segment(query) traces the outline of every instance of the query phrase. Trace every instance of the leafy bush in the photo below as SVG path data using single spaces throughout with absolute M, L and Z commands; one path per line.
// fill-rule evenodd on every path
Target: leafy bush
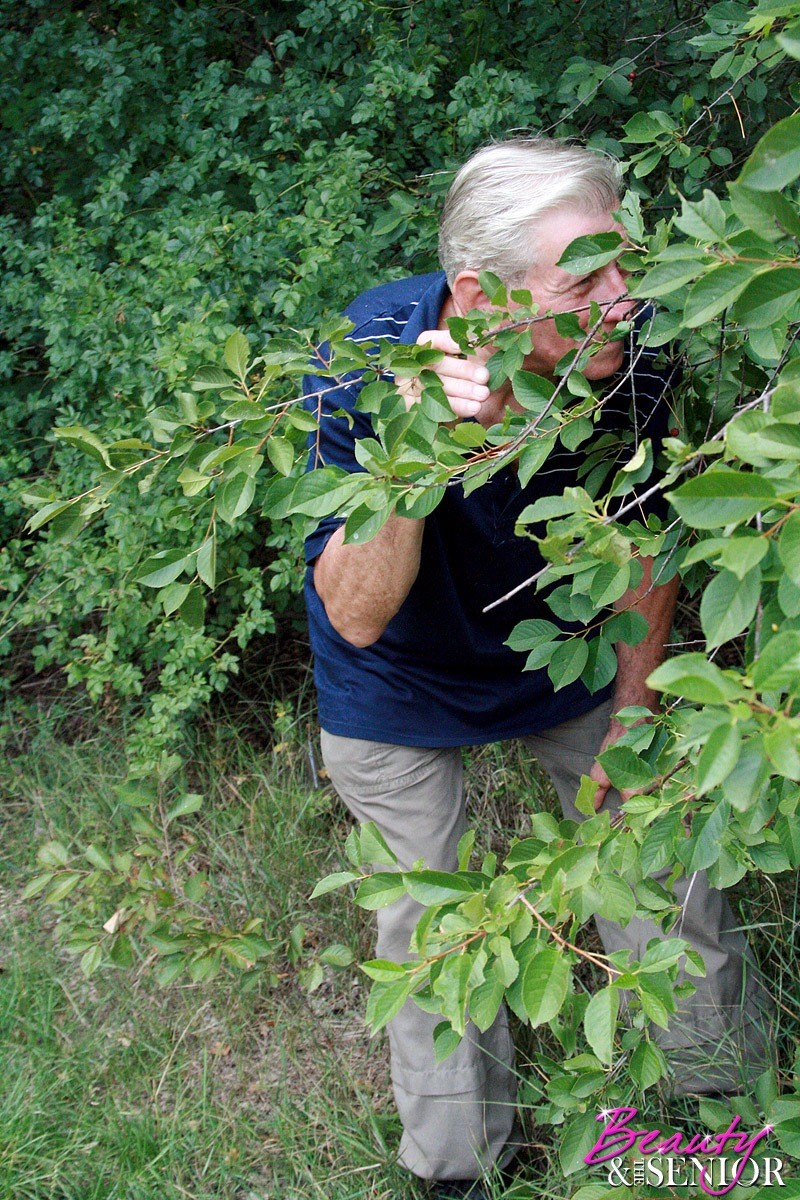
M 565 1145 L 582 1146 L 597 1096 L 620 1099 L 613 1066 L 624 1058 L 634 1087 L 650 1088 L 668 1069 L 646 1026 L 667 1023 L 683 991 L 677 968 L 703 969 L 678 938 L 652 945 L 642 961 L 596 960 L 609 983 L 587 1003 L 572 982 L 580 952 L 564 932 L 599 908 L 613 919 L 672 913 L 671 896 L 646 876 L 669 863 L 726 887 L 754 869 L 772 874 L 800 866 L 800 450 L 800 288 L 797 253 L 800 122 L 791 76 L 800 47 L 797 3 L 717 4 L 665 33 L 655 6 L 639 6 L 635 29 L 597 10 L 573 37 L 565 4 L 553 6 L 554 38 L 545 48 L 504 4 L 468 8 L 462 17 L 485 56 L 470 63 L 449 52 L 443 6 L 398 11 L 315 3 L 298 10 L 293 28 L 274 28 L 275 18 L 201 8 L 154 17 L 147 34 L 125 4 L 102 36 L 83 15 L 47 16 L 30 40 L 46 41 L 60 100 L 30 123 L 34 91 L 16 90 L 15 182 L 46 191 L 38 154 L 60 163 L 61 185 L 28 211 L 21 192 L 4 228 L 9 326 L 29 375 L 14 383 L 8 419 L 17 420 L 33 380 L 45 388 L 39 430 L 58 412 L 55 444 L 37 437 L 27 452 L 12 438 L 8 563 L 17 625 L 37 630 L 36 666 L 59 663 L 97 694 L 147 696 L 134 748 L 142 768 L 169 744 L 178 714 L 194 711 L 239 663 L 236 652 L 292 606 L 302 529 L 330 511 L 347 516 L 346 537 L 366 541 L 394 511 L 424 516 L 453 476 L 474 488 L 514 458 L 524 479 L 540 469 L 552 446 L 589 444 L 602 403 L 584 375 L 589 339 L 562 366 L 556 387 L 521 370 L 530 332 L 471 319 L 451 326 L 462 347 L 494 342 L 493 381 L 511 380 L 524 411 L 490 430 L 452 428 L 426 349 L 354 346 L 341 319 L 299 330 L 375 279 L 429 267 L 433 215 L 450 167 L 480 140 L 512 123 L 583 135 L 593 145 L 628 154 L 630 191 L 623 206 L 639 298 L 658 302 L 647 343 L 676 346 L 687 364 L 677 420 L 657 483 L 674 505 L 668 520 L 633 521 L 624 497 L 654 471 L 648 443 L 579 486 L 523 515 L 522 525 L 546 524 L 540 545 L 549 566 L 530 585 L 561 584 L 551 596 L 557 615 L 592 624 L 593 641 L 543 622 L 524 622 L 511 637 L 559 686 L 580 675 L 597 685 L 618 641 L 635 642 L 641 631 L 603 610 L 652 556 L 657 581 L 677 573 L 698 592 L 705 653 L 678 654 L 650 677 L 668 708 L 647 726 L 630 710 L 630 730 L 601 759 L 615 786 L 640 789 L 617 826 L 578 795 L 588 820 L 580 826 L 536 816 L 532 838 L 513 847 L 501 870 L 488 858 L 473 872 L 466 841 L 458 873 L 367 871 L 368 864 L 393 865 L 370 829 L 350 841 L 354 870 L 334 876 L 323 889 L 358 882 L 357 902 L 374 909 L 406 891 L 429 905 L 413 965 L 372 964 L 371 1020 L 380 1027 L 410 993 L 443 1016 L 438 1044 L 445 1055 L 462 1033 L 467 1016 L 487 1024 L 504 995 L 523 1021 L 559 1022 L 565 1055 L 586 1044 L 578 1114 L 567 1125 Z M 362 455 L 363 474 L 303 470 L 305 441 L 317 418 L 297 403 L 297 381 L 320 340 L 331 349 L 318 374 L 369 373 L 360 404 L 373 414 L 376 436 Z M 268 51 L 233 63 L 220 57 L 227 19 L 264 38 Z M 399 369 L 423 375 L 423 401 L 408 414 L 382 373 Z M 575 1111 L 573 1082 L 543 1103 L 539 1116 L 558 1123 Z M 79 102 L 68 54 L 97 88 L 92 103 Z M 73 136 L 97 158 L 96 175 L 64 151 Z M 591 264 L 617 254 L 618 243 L 572 248 Z M 630 1000 L 634 1029 L 618 1037 L 621 992 Z M 350 51 L 354 27 L 365 28 L 369 52 L 359 61 Z M 45 861 L 50 890 L 74 867 Z M 500 314 L 509 300 L 498 280 L 485 278 Z M 152 112 L 137 85 L 164 83 Z M 794 1120 L 796 1101 L 781 1100 L 774 1124 Z M 35 509 L 26 534 L 19 529 L 21 504 Z M 7 35 L 7 52 L 24 59 L 19 35 Z M 609 890 L 604 866 L 615 863 L 618 886 Z

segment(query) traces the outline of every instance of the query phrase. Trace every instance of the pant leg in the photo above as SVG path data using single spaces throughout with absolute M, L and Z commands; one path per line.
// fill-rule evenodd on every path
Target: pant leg
M 393 1090 L 404 1130 L 398 1160 L 413 1173 L 428 1179 L 478 1178 L 482 1169 L 511 1155 L 506 1148 L 515 1123 L 516 1078 L 513 1070 L 514 1052 L 504 1007 L 485 1034 L 470 1024 L 458 1049 L 438 1066 L 435 1062 L 432 1034 L 441 1017 L 423 1012 L 410 1000 L 388 1026 Z M 409 869 L 420 857 L 431 869 L 454 870 L 457 865 L 456 846 L 466 827 L 461 754 L 459 748 L 423 749 L 340 737 L 322 732 L 322 755 L 334 787 L 357 821 L 374 821 L 398 859 L 400 868 Z M 405 896 L 376 914 L 378 926 L 377 956 L 401 962 L 410 959 L 409 940 L 424 909 Z
M 705 959 L 706 978 L 691 978 L 698 991 L 680 1006 L 667 1031 L 656 1029 L 654 1035 L 666 1052 L 674 1073 L 676 1094 L 746 1090 L 769 1064 L 769 1003 L 744 934 L 739 929 L 724 893 L 709 886 L 705 870 L 680 879 L 673 889 L 683 911 L 672 933 L 685 939 Z M 566 818 L 583 820 L 574 803 L 581 774 L 589 774 L 596 753 L 607 730 L 613 706 L 609 701 L 587 714 L 523 740 L 552 778 Z M 664 936 L 655 923 L 634 917 L 625 927 L 597 917 L 597 927 L 607 953 L 628 947 L 639 960 L 651 938 Z M 612 789 L 607 793 L 606 806 L 613 811 L 622 803 L 619 793 Z M 669 868 L 653 877 L 663 881 L 669 874 Z

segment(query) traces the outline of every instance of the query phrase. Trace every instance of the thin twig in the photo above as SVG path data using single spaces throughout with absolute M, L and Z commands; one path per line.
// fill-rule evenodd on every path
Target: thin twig
M 580 948 L 562 937 L 553 926 L 548 923 L 529 900 L 525 894 L 521 893 L 516 898 L 514 902 L 522 903 L 531 913 L 540 925 L 549 932 L 558 945 L 575 953 L 607 973 L 611 979 L 622 974 L 620 970 L 613 967 L 601 957 Z

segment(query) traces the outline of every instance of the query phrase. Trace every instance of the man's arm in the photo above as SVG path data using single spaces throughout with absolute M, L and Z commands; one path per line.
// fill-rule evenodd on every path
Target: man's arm
M 314 566 L 314 585 L 332 625 L 345 640 L 358 647 L 367 647 L 379 638 L 404 601 L 418 573 L 424 521 L 392 516 L 376 536 L 364 545 L 344 544 L 342 528 L 334 532 Z M 417 342 L 441 350 L 445 356 L 431 368 L 439 374 L 449 402 L 457 419 L 478 415 L 490 397 L 487 369 L 477 358 L 460 358 L 460 349 L 447 330 L 426 330 L 418 337 Z M 398 379 L 397 388 L 409 407 L 419 400 L 418 380 Z
M 379 638 L 404 601 L 418 573 L 424 520 L 392 516 L 373 539 L 362 545 L 343 543 L 344 528 L 340 527 L 331 536 L 314 566 L 314 585 L 332 625 L 345 640 L 358 647 L 367 647 Z
M 646 678 L 663 660 L 672 623 L 679 584 L 677 576 L 662 586 L 652 585 L 652 558 L 642 558 L 643 576 L 638 587 L 627 592 L 614 606 L 619 610 L 632 608 L 644 617 L 648 625 L 646 637 L 635 647 L 622 642 L 616 645 L 618 665 L 613 703 L 613 713 L 629 706 L 644 706 L 655 712 L 658 707 L 658 696 L 646 686 Z M 603 768 L 597 761 L 589 774 L 598 785 L 595 800 L 595 808 L 600 809 L 612 784 Z M 615 742 L 626 730 L 613 716 L 598 755 Z M 621 791 L 623 800 L 628 799 L 633 792 Z

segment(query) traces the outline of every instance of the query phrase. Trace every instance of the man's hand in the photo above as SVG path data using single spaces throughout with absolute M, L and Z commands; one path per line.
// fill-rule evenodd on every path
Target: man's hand
M 608 792 L 613 786 L 606 772 L 600 763 L 595 761 L 590 772 L 590 777 L 597 785 L 594 801 L 595 810 L 599 810 L 604 803 Z M 598 756 L 611 746 L 626 732 L 626 728 L 612 717 L 608 730 L 598 751 Z M 623 803 L 636 794 L 636 789 L 619 789 Z
M 490 393 L 487 383 L 490 375 L 487 369 L 476 357 L 462 357 L 459 346 L 446 330 L 428 330 L 419 335 L 417 342 L 442 351 L 445 357 L 429 368 L 439 375 L 449 403 L 455 416 L 460 419 L 478 416 Z M 409 378 L 397 378 L 396 386 L 409 408 L 421 398 L 421 385 L 417 376 Z

